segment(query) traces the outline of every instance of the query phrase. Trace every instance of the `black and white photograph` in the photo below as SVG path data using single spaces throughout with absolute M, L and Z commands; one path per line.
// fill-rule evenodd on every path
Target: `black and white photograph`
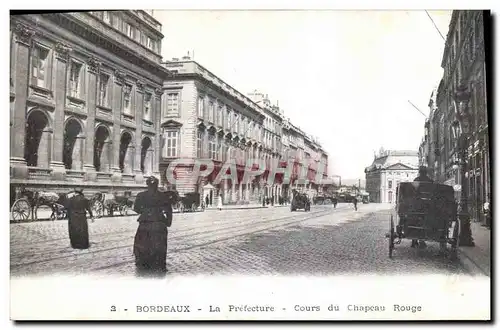
M 492 146 L 492 11 L 480 9 L 397 9 L 391 10 L 347 9 L 165 9 L 10 11 L 10 202 L 9 207 L 11 320 L 296 320 L 491 320 Z

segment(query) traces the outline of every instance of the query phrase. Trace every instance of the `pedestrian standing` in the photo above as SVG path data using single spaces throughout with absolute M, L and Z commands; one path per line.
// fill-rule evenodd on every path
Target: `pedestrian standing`
M 357 203 L 358 201 L 356 197 L 354 197 L 353 200 L 353 205 L 356 212 L 357 210 Z
M 172 223 L 172 206 L 166 194 L 158 191 L 158 179 L 151 177 L 147 179 L 148 190 L 138 194 L 134 206 L 134 211 L 140 215 L 138 219 L 139 225 L 135 236 L 134 247 L 135 262 L 138 276 L 147 275 L 165 275 L 167 271 L 166 263 L 168 228 Z
M 336 196 L 334 196 L 333 199 L 333 204 L 335 210 L 338 203 L 338 200 Z
M 205 207 L 208 207 L 209 205 L 209 197 L 210 196 L 206 195 L 205 200 Z
M 222 210 L 222 196 L 219 194 L 217 198 L 217 206 L 218 210 Z
M 89 200 L 84 197 L 83 190 L 80 188 L 75 188 L 75 195 L 68 199 L 65 204 L 68 216 L 68 229 L 71 247 L 75 249 L 89 249 L 89 237 L 88 224 L 86 214 L 87 211 L 92 219 L 93 216 Z

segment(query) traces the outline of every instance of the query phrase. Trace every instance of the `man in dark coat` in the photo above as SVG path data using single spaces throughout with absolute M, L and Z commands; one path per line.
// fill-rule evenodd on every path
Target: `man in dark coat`
M 336 196 L 334 196 L 333 199 L 333 205 L 335 209 L 338 203 L 338 200 Z
M 424 166 L 420 166 L 419 168 L 419 172 L 418 176 L 414 179 L 414 182 L 422 181 L 427 182 L 433 182 L 433 180 L 428 177 L 427 172 L 427 168 Z
M 147 181 L 148 190 L 140 193 L 137 195 L 134 207 L 134 211 L 141 215 L 138 218 L 139 225 L 135 236 L 134 245 L 134 252 L 137 271 L 137 275 L 158 275 L 162 276 L 166 274 L 167 270 L 166 264 L 167 244 L 168 228 L 172 223 L 172 207 L 167 194 L 158 191 L 158 180 L 154 177 L 149 177 Z
M 65 206 L 67 210 L 68 218 L 68 227 L 70 242 L 73 249 L 89 249 L 89 239 L 88 224 L 86 216 L 87 211 L 92 219 L 93 217 L 89 200 L 84 197 L 82 189 L 78 188 L 75 191 L 75 195 L 66 201 Z
M 356 211 L 357 211 L 357 205 L 358 201 L 356 196 L 354 196 L 352 201 L 353 203 L 353 205 Z

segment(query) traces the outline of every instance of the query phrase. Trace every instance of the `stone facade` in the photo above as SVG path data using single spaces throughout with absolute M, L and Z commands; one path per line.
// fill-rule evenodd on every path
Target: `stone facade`
M 400 182 L 409 182 L 414 180 L 418 174 L 419 153 L 415 151 L 389 151 L 381 150 L 378 155 L 375 155 L 373 163 L 365 169 L 366 183 L 366 192 L 369 193 L 371 202 L 384 203 L 396 203 L 396 188 Z
M 164 64 L 175 76 L 164 83 L 161 121 L 162 133 L 160 170 L 163 184 L 169 188 L 174 188 L 181 193 L 198 192 L 205 198 L 209 196 L 210 205 L 214 203 L 214 197 L 220 194 L 225 204 L 259 202 L 264 198 L 274 197 L 274 203 L 278 202 L 279 197 L 287 197 L 289 192 L 288 187 L 279 175 L 272 185 L 267 183 L 270 174 L 270 169 L 275 168 L 286 159 L 282 141 L 285 134 L 283 113 L 277 105 L 272 105 L 267 97 L 257 91 L 246 96 L 233 88 L 199 64 L 187 56 L 181 59 L 175 59 Z M 211 159 L 215 164 L 215 169 L 212 175 L 196 181 L 192 179 L 193 164 L 177 164 L 174 173 L 175 183 L 169 182 L 166 176 L 166 171 L 170 164 L 180 158 L 192 160 L 202 158 Z M 225 179 L 217 185 L 214 181 L 222 165 L 230 159 L 235 160 L 238 177 L 235 183 Z M 242 181 L 245 166 L 248 159 L 260 159 L 265 165 L 265 172 L 252 180 Z M 316 151 L 321 150 L 323 161 L 327 163 L 327 155 L 319 145 L 306 137 L 312 147 Z M 304 139 L 305 133 L 295 128 L 296 135 Z
M 159 175 L 159 117 L 163 82 L 168 78 L 168 71 L 160 64 L 161 25 L 143 11 L 115 11 L 111 12 L 88 12 L 43 14 L 12 16 L 10 22 L 11 41 L 10 84 L 11 133 L 10 160 L 10 172 L 11 184 L 16 188 L 24 187 L 65 192 L 77 186 L 83 186 L 87 192 L 96 191 L 137 191 L 144 188 L 144 175 Z
M 453 133 L 453 124 L 456 119 L 455 111 L 454 96 L 457 87 L 461 81 L 468 85 L 471 92 L 470 100 L 468 105 L 472 120 L 469 124 L 470 135 L 467 144 L 468 164 L 469 170 L 467 174 L 469 191 L 465 193 L 469 196 L 469 209 L 474 219 L 483 220 L 482 204 L 490 199 L 491 191 L 488 122 L 487 99 L 486 94 L 487 74 L 485 60 L 485 23 L 489 18 L 484 11 L 470 10 L 455 10 L 452 14 L 441 65 L 444 70 L 435 98 L 431 97 L 431 109 L 427 131 L 428 139 L 428 159 L 427 164 L 435 181 L 461 188 L 460 176 L 461 170 L 458 165 L 457 137 Z

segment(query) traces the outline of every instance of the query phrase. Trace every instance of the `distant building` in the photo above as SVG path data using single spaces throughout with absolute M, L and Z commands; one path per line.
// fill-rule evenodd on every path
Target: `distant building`
M 371 165 L 365 169 L 366 181 L 366 192 L 370 194 L 370 201 L 382 203 L 394 203 L 396 195 L 396 188 L 399 182 L 404 182 L 413 181 L 418 174 L 419 154 L 417 151 L 406 151 L 402 150 L 386 151 L 381 149 L 378 155 L 375 155 L 375 159 Z

